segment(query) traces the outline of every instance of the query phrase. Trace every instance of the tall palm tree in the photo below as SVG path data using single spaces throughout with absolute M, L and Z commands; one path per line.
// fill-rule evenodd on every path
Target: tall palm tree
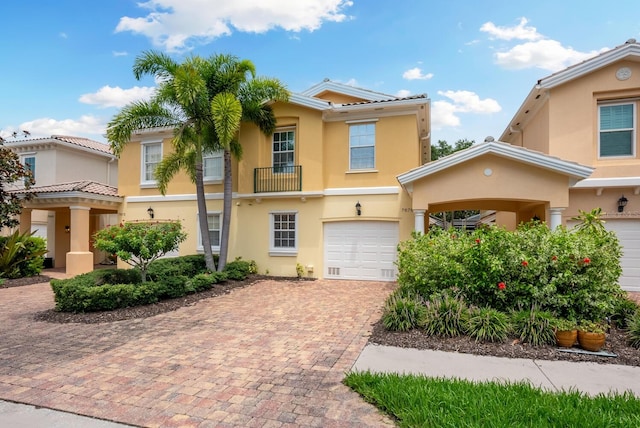
M 242 60 L 230 55 L 214 55 L 206 59 L 197 56 L 191 57 L 179 64 L 165 54 L 148 51 L 137 57 L 133 68 L 135 77 L 139 79 L 144 75 L 153 75 L 159 83 L 156 93 L 151 100 L 131 103 L 122 109 L 108 124 L 107 135 L 115 154 L 119 156 L 130 139 L 131 133 L 137 129 L 160 127 L 172 127 L 174 131 L 173 144 L 174 152 L 163 158 L 155 172 L 159 189 L 164 196 L 168 184 L 178 171 L 185 170 L 195 184 L 199 223 L 207 268 L 215 270 L 208 227 L 203 175 L 203 153 L 224 149 L 224 206 L 218 270 L 224 269 L 227 257 L 232 196 L 231 154 L 241 157 L 241 148 L 236 138 L 241 120 L 253 121 L 266 134 L 272 133 L 275 127 L 275 117 L 268 101 L 288 100 L 288 91 L 275 79 L 255 78 L 255 68 L 249 60 Z

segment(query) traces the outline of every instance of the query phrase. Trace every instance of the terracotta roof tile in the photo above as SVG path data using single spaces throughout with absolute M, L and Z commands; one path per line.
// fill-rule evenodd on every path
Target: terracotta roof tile
M 106 196 L 119 197 L 117 188 L 109 185 L 87 180 L 88 181 L 79 181 L 43 186 L 32 187 L 28 190 L 21 189 L 12 191 L 14 193 L 36 193 L 34 194 L 49 193 L 80 192 Z
M 83 147 L 92 149 L 106 153 L 112 154 L 112 151 L 109 145 L 95 141 L 90 139 L 80 137 L 57 135 L 52 135 L 52 139 L 60 140 L 65 142 Z
M 417 95 L 405 97 L 400 97 L 392 98 L 384 100 L 379 100 L 365 101 L 350 103 L 345 103 L 341 105 L 343 106 L 365 105 L 367 104 L 377 104 L 391 102 L 420 99 L 427 99 L 427 96 L 424 94 Z

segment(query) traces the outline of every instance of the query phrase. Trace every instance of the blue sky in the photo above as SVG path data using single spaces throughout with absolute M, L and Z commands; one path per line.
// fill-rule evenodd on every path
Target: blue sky
M 151 95 L 154 84 L 152 77 L 136 81 L 132 72 L 133 60 L 143 51 L 153 49 L 167 52 L 179 61 L 192 54 L 206 56 L 216 53 L 229 53 L 254 62 L 259 75 L 279 78 L 292 92 L 301 92 L 325 78 L 392 95 L 428 94 L 432 103 L 432 141 L 467 139 L 482 141 L 487 135 L 498 137 L 538 79 L 633 38 L 640 39 L 640 3 L 636 0 L 620 0 L 613 4 L 588 0 L 577 1 L 377 0 L 50 0 L 5 0 L 0 4 L 2 52 L 0 59 L 2 105 L 0 109 L 0 136 L 12 140 L 11 134 L 17 130 L 19 139 L 25 138 L 22 130 L 28 131 L 32 138 L 56 134 L 82 136 L 104 142 L 106 123 L 125 103 Z

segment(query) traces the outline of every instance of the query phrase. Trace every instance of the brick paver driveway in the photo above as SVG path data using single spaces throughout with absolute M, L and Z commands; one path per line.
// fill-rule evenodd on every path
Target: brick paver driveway
M 135 425 L 154 427 L 214 427 L 241 426 L 252 427 L 307 426 L 321 427 L 384 426 L 393 424 L 341 383 L 345 372 L 349 370 L 365 344 L 373 322 L 379 318 L 382 305 L 394 284 L 368 282 L 319 280 L 311 282 L 288 282 L 264 281 L 224 296 L 201 301 L 195 305 L 150 318 L 99 324 L 55 324 L 33 321 L 34 314 L 54 306 L 49 284 L 0 289 L 0 399 L 32 404 Z

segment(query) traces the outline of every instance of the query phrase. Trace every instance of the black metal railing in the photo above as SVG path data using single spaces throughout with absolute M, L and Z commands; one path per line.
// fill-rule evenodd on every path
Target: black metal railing
M 283 166 L 260 168 L 254 168 L 254 193 L 279 192 L 298 191 L 302 190 L 302 165 L 295 165 L 293 166 Z

